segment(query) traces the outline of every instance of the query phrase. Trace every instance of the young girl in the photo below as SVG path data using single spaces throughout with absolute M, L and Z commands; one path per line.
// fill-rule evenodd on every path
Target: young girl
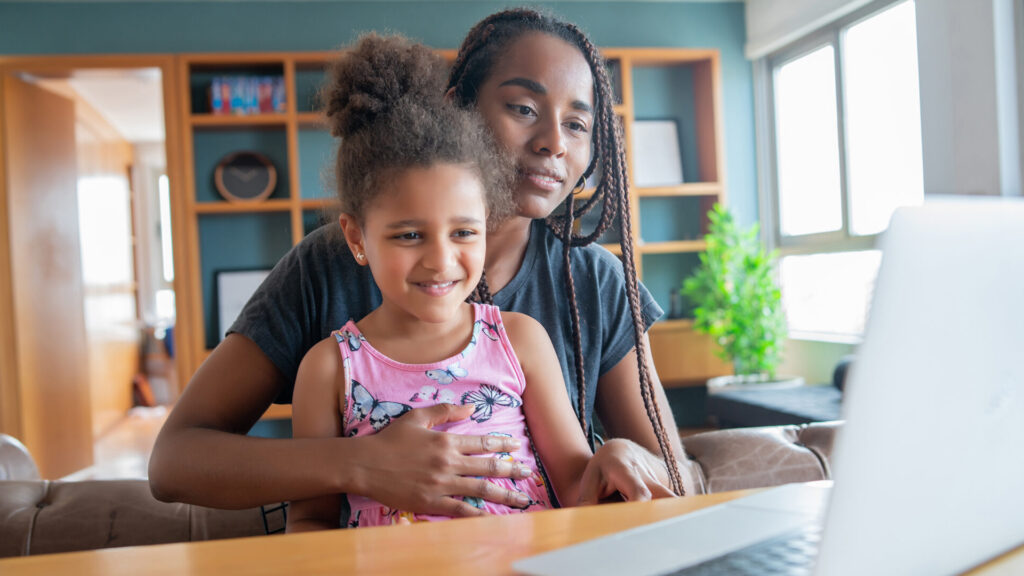
M 350 321 L 311 349 L 299 367 L 293 401 L 293 429 L 296 437 L 367 436 L 383 430 L 415 407 L 443 403 L 466 406 L 463 419 L 438 427 L 445 432 L 511 438 L 517 449 L 482 457 L 514 463 L 524 477 L 489 479 L 517 496 L 511 506 L 468 497 L 455 505 L 504 514 L 552 506 L 537 456 L 541 455 L 555 495 L 563 502 L 576 503 L 579 480 L 592 454 L 570 406 L 555 352 L 542 325 L 528 316 L 466 301 L 478 286 L 483 268 L 487 219 L 502 220 L 506 181 L 511 180 L 475 114 L 442 101 L 443 62 L 431 50 L 398 37 L 368 35 L 333 65 L 327 111 L 336 137 L 341 137 L 337 165 L 343 236 L 358 264 L 369 267 L 382 295 L 381 305 L 357 322 Z M 342 495 L 294 501 L 287 520 L 290 531 L 338 527 Z M 444 517 L 407 513 L 362 496 L 349 495 L 349 526 L 371 526 Z

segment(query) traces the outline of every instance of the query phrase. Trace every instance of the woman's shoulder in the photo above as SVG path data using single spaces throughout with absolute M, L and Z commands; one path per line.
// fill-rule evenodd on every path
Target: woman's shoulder
M 328 254 L 332 255 L 349 252 L 343 236 L 339 227 L 336 223 L 328 223 L 317 228 L 305 235 L 299 243 L 292 248 L 291 253 L 302 258 L 320 258 Z

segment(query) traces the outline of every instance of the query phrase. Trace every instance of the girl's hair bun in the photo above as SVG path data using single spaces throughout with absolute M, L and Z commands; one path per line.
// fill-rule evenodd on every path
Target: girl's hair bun
M 396 108 L 403 98 L 430 106 L 444 98 L 445 86 L 445 64 L 441 57 L 428 47 L 397 35 L 382 36 L 375 33 L 369 33 L 362 36 L 329 67 L 329 78 L 321 95 L 333 136 L 346 138 L 373 124 Z

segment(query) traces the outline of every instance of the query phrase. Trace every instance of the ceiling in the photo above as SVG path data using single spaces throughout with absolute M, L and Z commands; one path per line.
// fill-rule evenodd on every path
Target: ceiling
M 156 67 L 135 69 L 95 69 L 74 71 L 67 82 L 81 97 L 98 112 L 130 143 L 161 142 L 165 139 L 161 72 Z

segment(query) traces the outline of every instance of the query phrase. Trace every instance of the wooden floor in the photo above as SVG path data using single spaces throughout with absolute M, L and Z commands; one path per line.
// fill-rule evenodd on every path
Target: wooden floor
M 98 439 L 94 446 L 94 465 L 65 477 L 64 480 L 147 478 L 148 461 L 156 437 L 169 411 L 167 407 L 160 406 L 152 408 L 137 407 L 130 410 L 126 416 Z

